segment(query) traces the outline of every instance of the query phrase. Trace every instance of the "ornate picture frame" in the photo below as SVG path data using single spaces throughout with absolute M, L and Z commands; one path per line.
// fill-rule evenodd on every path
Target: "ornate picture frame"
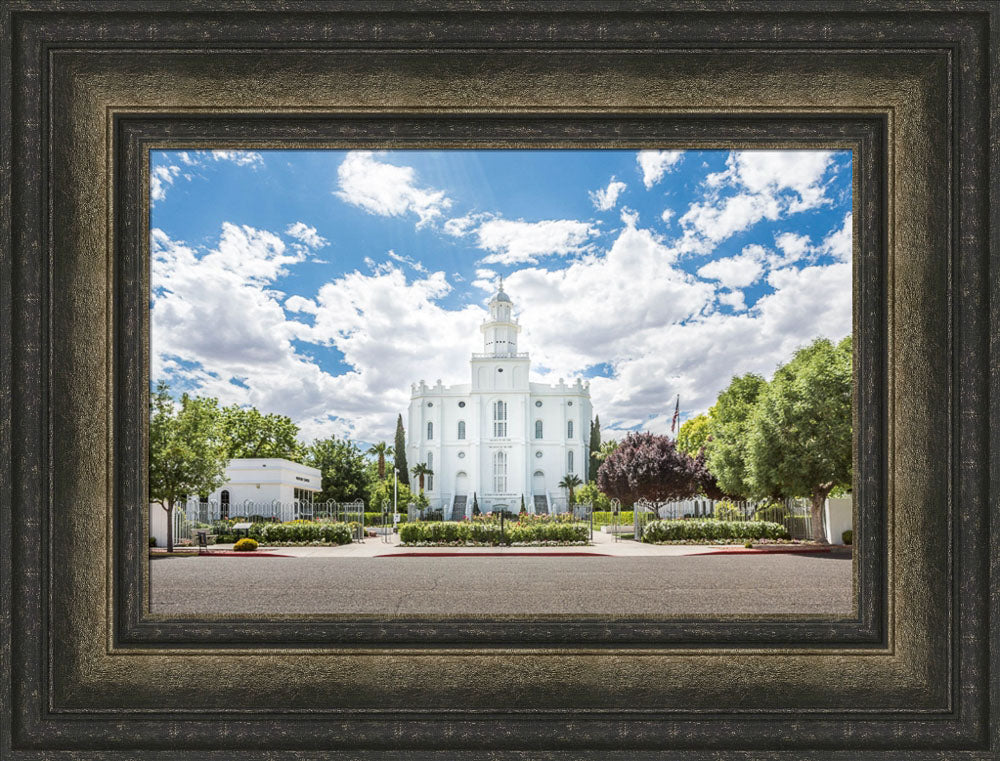
M 351 757 L 522 757 L 529 752 L 576 758 L 822 757 L 840 749 L 855 758 L 994 758 L 1000 748 L 997 685 L 998 457 L 998 291 L 995 274 L 998 184 L 996 144 L 998 7 L 992 3 L 845 2 L 823 8 L 795 3 L 564 3 L 468 4 L 453 2 L 144 3 L 113 1 L 72 3 L 8 2 L 3 7 L 3 238 L 0 256 L 0 391 L 2 395 L 0 549 L 2 580 L 0 758 L 39 758 L 74 750 L 80 757 L 131 758 L 151 750 L 194 759 L 216 750 L 260 759 L 338 751 Z M 841 146 L 855 151 L 855 366 L 856 616 L 848 619 L 491 620 L 167 619 L 147 613 L 145 427 L 148 386 L 147 163 L 151 146 L 556 146 L 627 147 Z

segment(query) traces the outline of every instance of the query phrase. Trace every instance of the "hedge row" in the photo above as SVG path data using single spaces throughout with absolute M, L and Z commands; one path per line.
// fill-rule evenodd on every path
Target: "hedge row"
M 400 544 L 470 544 L 503 545 L 536 543 L 587 543 L 589 539 L 589 525 L 584 523 L 525 523 L 511 522 L 506 524 L 502 533 L 500 524 L 474 521 L 411 523 L 399 526 Z
M 613 523 L 613 514 L 609 511 L 593 511 L 593 521 L 595 527 L 610 525 Z M 633 524 L 634 520 L 634 515 L 633 511 L 626 511 L 622 510 L 619 515 L 619 524 L 624 525 Z
M 776 523 L 765 521 L 730 521 L 687 519 L 685 520 L 662 520 L 649 522 L 643 530 L 642 541 L 650 543 L 693 540 L 722 540 L 726 539 L 745 540 L 774 539 L 789 539 L 790 535 L 785 527 Z
M 285 543 L 315 543 L 339 545 L 351 543 L 352 539 L 350 528 L 347 523 L 257 523 L 253 524 L 249 530 L 249 536 L 256 539 L 262 544 L 273 545 Z

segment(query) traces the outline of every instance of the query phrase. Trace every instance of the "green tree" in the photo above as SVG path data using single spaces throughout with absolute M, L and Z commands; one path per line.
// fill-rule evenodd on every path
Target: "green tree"
M 398 416 L 393 449 L 394 457 L 394 466 L 398 473 L 398 478 L 401 483 L 409 485 L 409 474 L 407 466 L 405 443 L 405 433 L 401 413 Z
M 415 501 L 414 496 L 407 485 L 400 483 L 394 484 L 392 478 L 373 482 L 368 486 L 369 509 L 373 511 L 381 511 L 385 506 L 391 511 L 394 506 L 394 485 L 395 487 L 395 508 L 405 511 L 408 504 Z
M 477 516 L 481 514 L 481 511 L 478 502 L 477 494 L 478 493 L 474 492 L 473 507 L 472 512 L 473 516 Z
M 433 474 L 433 470 L 428 467 L 426 463 L 418 463 L 411 469 L 411 473 L 418 478 L 419 495 L 423 495 L 424 491 L 425 477 Z
M 333 437 L 324 439 L 317 439 L 307 448 L 305 458 L 306 464 L 319 469 L 322 477 L 321 484 L 322 490 L 316 497 L 317 501 L 348 502 L 365 498 L 369 481 L 367 470 L 368 461 L 353 442 Z
M 559 482 L 558 487 L 568 489 L 568 504 L 571 505 L 575 504 L 575 489 L 583 483 L 579 476 L 570 472 Z
M 591 425 L 589 445 L 589 456 L 588 467 L 586 475 L 589 480 L 595 480 L 600 463 L 598 456 L 601 446 L 601 436 L 599 415 L 597 415 Z
M 750 419 L 759 397 L 767 387 L 767 382 L 759 375 L 749 373 L 742 376 L 734 377 L 709 411 L 709 425 L 712 438 L 706 442 L 706 466 L 724 493 L 743 498 L 748 497 L 753 490 L 748 479 L 747 452 Z
M 822 512 L 825 500 L 833 488 L 850 484 L 852 475 L 852 360 L 851 339 L 849 335 L 836 345 L 824 337 L 798 351 L 788 363 L 778 369 L 754 410 L 750 423 L 748 442 L 749 479 L 754 493 L 759 496 L 810 496 L 814 540 L 823 541 Z
M 702 413 L 686 421 L 680 426 L 677 437 L 676 444 L 678 450 L 692 457 L 697 457 L 706 444 L 710 434 L 710 419 L 707 414 Z
M 525 495 L 521 494 L 520 501 L 520 507 L 519 514 L 527 514 L 525 503 L 524 496 Z
M 575 489 L 575 498 L 578 503 L 591 503 L 594 511 L 611 511 L 611 505 L 610 498 L 600 490 L 595 482 L 591 481 Z
M 232 405 L 222 409 L 220 422 L 229 458 L 283 458 L 298 462 L 303 461 L 304 449 L 297 438 L 299 430 L 289 417 L 276 414 L 263 414 L 254 407 L 241 407 L 237 405 Z
M 205 494 L 215 490 L 225 482 L 224 471 L 228 461 L 225 445 L 221 433 L 219 407 L 216 399 L 182 395 L 179 404 L 171 398 L 167 384 L 160 382 L 150 398 L 149 457 L 149 499 L 163 508 L 167 514 L 167 551 L 173 552 L 173 512 L 175 505 L 191 494 Z
M 379 480 L 385 480 L 385 474 L 386 457 L 391 456 L 393 452 L 393 448 L 389 446 L 386 442 L 379 442 L 369 448 L 367 453 L 377 457 L 378 476 Z

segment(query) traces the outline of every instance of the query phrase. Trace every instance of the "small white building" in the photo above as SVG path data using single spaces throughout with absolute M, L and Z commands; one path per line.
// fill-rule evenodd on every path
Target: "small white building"
M 231 460 L 225 470 L 225 483 L 218 489 L 207 495 L 207 502 L 219 504 L 220 517 L 227 517 L 231 505 L 304 502 L 312 502 L 315 494 L 321 491 L 321 472 L 316 468 L 280 458 L 242 458 Z
M 298 506 L 308 506 L 303 512 L 310 515 L 315 495 L 321 491 L 321 472 L 315 468 L 281 458 L 242 458 L 230 460 L 225 470 L 225 483 L 209 495 L 191 495 L 186 504 L 175 505 L 175 513 L 185 512 L 188 520 L 206 523 L 216 519 L 240 516 L 259 515 L 274 516 L 284 519 L 299 515 Z M 166 511 L 158 504 L 150 504 L 150 536 L 155 537 L 158 546 L 166 546 L 167 524 Z M 182 516 L 177 515 L 174 521 L 183 522 Z
M 517 336 L 521 328 L 513 314 L 513 304 L 501 285 L 499 291 L 489 302 L 490 318 L 481 325 L 485 351 L 472 354 L 470 384 L 428 386 L 424 380 L 412 386 L 408 417 L 407 463 L 425 463 L 434 474 L 425 478 L 425 493 L 432 507 L 444 508 L 447 519 L 471 515 L 474 494 L 482 512 L 503 509 L 519 511 L 522 497 L 528 513 L 564 510 L 568 495 L 557 485 L 569 473 L 577 474 L 585 483 L 592 475 L 587 473 L 592 409 L 588 384 L 578 379 L 573 383 L 543 384 L 529 381 L 530 355 L 518 351 Z M 411 474 L 410 485 L 416 491 L 417 481 Z

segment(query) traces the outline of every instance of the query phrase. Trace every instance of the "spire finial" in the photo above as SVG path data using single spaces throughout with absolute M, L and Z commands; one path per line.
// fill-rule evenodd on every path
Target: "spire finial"
M 499 291 L 502 292 L 503 290 L 503 277 L 501 274 L 499 277 Z

